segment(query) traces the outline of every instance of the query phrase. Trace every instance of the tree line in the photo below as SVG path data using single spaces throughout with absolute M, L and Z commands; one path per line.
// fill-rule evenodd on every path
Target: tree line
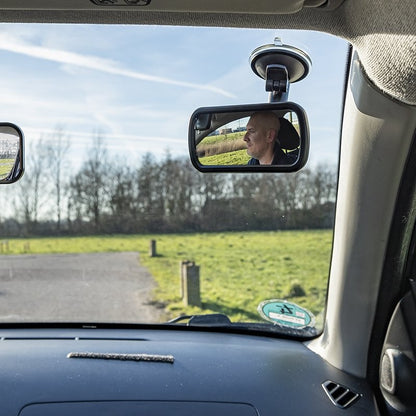
M 72 170 L 69 158 L 71 142 L 62 129 L 57 129 L 52 139 L 42 138 L 27 151 L 25 176 L 3 195 L 3 206 L 9 205 L 0 215 L 0 232 L 2 236 L 83 235 L 108 233 L 119 234 L 266 230 L 313 229 L 333 227 L 337 177 L 335 167 L 326 164 L 318 165 L 315 169 L 306 168 L 296 173 L 286 174 L 264 173 L 246 174 L 200 173 L 194 169 L 187 158 L 173 157 L 167 152 L 162 160 L 158 160 L 150 153 L 144 154 L 138 166 L 127 165 L 123 160 L 111 158 L 102 138 L 98 134 L 77 172 Z

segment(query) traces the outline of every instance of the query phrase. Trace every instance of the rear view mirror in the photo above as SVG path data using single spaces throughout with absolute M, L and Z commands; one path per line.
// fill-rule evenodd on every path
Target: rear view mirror
M 19 128 L 13 124 L 9 123 L 0 123 L 0 184 L 11 183 L 17 181 L 23 175 L 23 134 Z
M 278 103 L 202 108 L 196 110 L 190 120 L 188 141 L 191 160 L 194 166 L 201 171 L 243 172 L 250 171 L 263 171 L 286 172 L 296 171 L 300 169 L 306 164 L 309 152 L 309 131 L 306 113 L 297 103 Z

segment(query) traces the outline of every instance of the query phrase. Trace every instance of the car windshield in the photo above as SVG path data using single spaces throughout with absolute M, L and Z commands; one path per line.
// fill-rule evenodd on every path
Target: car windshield
M 343 40 L 317 32 L 183 27 L 98 25 L 4 24 L 0 26 L 1 121 L 18 124 L 25 136 L 25 174 L 17 184 L 1 186 L 0 241 L 0 323 L 165 323 L 172 320 L 177 324 L 189 323 L 190 316 L 207 315 L 202 325 L 225 325 L 228 321 L 255 329 L 317 333 L 323 328 L 331 251 L 336 197 L 340 125 L 348 44 Z M 261 45 L 273 43 L 275 37 L 306 52 L 313 61 L 308 77 L 290 86 L 289 99 L 303 107 L 309 119 L 310 149 L 308 164 L 297 173 L 254 172 L 246 173 L 198 172 L 190 162 L 187 139 L 190 115 L 199 107 L 269 102 L 264 80 L 254 74 L 248 61 L 252 51 Z M 221 134 L 245 133 L 247 118 L 242 125 L 235 123 Z

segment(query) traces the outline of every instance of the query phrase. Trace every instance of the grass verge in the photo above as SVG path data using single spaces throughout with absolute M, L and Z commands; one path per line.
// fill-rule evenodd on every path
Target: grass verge
M 318 326 L 322 321 L 321 315 L 325 305 L 327 284 L 332 238 L 332 231 L 322 231 L 307 231 L 215 233 L 211 234 L 106 236 L 59 238 L 11 239 L 7 241 L 7 252 L 5 242 L 1 243 L 4 254 L 83 253 L 93 252 L 136 251 L 140 253 L 141 264 L 148 268 L 158 285 L 154 293 L 154 301 L 165 305 L 167 318 L 183 314 L 219 312 L 226 313 L 234 321 L 260 320 L 257 310 L 258 304 L 267 299 L 281 298 L 290 300 L 312 311 L 318 317 Z M 180 296 L 180 282 L 179 265 L 182 260 L 194 261 L 200 268 L 200 277 L 202 308 L 194 307 L 185 307 Z M 152 238 L 157 242 L 157 257 L 149 257 L 149 243 Z

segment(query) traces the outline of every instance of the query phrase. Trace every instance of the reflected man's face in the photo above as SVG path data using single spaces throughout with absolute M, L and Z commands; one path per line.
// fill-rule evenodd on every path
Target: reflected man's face
M 255 117 L 251 117 L 248 122 L 246 127 L 247 131 L 244 137 L 244 141 L 246 142 L 248 155 L 256 159 L 260 160 L 273 151 L 275 133 L 277 132 L 273 129 L 268 129 L 264 127 L 259 119 Z

